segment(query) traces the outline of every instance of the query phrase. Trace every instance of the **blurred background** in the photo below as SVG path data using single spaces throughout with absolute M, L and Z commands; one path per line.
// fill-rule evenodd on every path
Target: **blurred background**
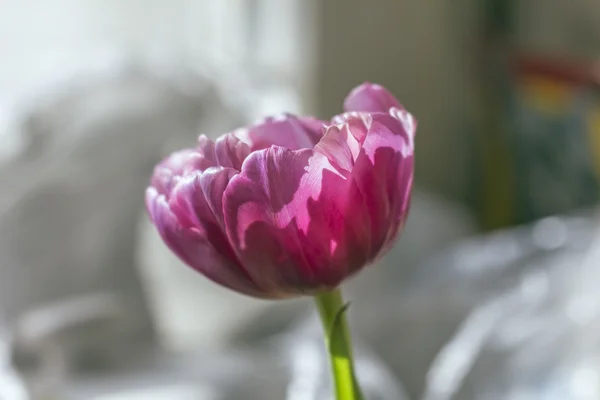
M 162 243 L 144 215 L 143 194 L 154 164 L 174 149 L 188 147 L 201 132 L 213 137 L 265 115 L 286 111 L 328 118 L 341 111 L 342 100 L 351 88 L 367 80 L 386 85 L 418 119 L 416 188 L 411 216 L 399 244 L 385 259 L 350 282 L 344 290 L 353 304 L 348 314 L 356 337 L 359 374 L 368 399 L 600 400 L 600 300 L 596 283 L 600 277 L 600 219 L 597 211 L 600 177 L 600 2 L 593 0 L 435 0 L 44 0 L 0 0 L 0 263 L 0 399 L 328 400 L 328 371 L 309 299 L 266 303 L 218 288 L 181 264 Z

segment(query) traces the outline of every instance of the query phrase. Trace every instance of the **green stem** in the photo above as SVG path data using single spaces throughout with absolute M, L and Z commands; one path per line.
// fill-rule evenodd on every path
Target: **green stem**
M 329 292 L 324 292 L 315 296 L 316 305 L 319 311 L 325 334 L 326 346 L 329 356 L 331 365 L 336 396 L 336 400 L 364 400 L 355 376 L 352 352 L 351 339 L 345 314 L 346 308 L 339 288 Z

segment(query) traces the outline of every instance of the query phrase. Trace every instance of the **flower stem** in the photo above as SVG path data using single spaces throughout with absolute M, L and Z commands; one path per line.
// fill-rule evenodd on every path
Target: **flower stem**
M 345 313 L 347 308 L 343 301 L 340 289 L 336 289 L 329 292 L 324 292 L 315 296 L 316 303 L 324 329 L 326 345 L 330 360 L 336 396 L 336 400 L 364 400 L 355 376 L 350 335 Z

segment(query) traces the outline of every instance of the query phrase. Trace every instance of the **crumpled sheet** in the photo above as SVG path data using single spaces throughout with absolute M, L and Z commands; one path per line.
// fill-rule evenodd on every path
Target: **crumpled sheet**
M 597 288 L 600 271 L 600 220 L 597 212 L 586 212 L 577 216 L 547 218 L 529 226 L 468 241 L 440 256 L 421 272 L 421 284 L 416 286 L 422 305 L 415 308 L 436 310 L 424 324 L 434 330 L 446 324 L 439 315 L 450 315 L 457 323 L 450 339 L 436 352 L 426 376 L 423 400 L 478 399 L 586 400 L 600 398 L 600 299 Z M 426 293 L 435 293 L 429 300 Z

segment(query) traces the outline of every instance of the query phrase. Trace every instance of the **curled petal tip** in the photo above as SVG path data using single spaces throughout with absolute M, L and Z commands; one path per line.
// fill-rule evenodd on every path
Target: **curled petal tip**
M 346 98 L 344 102 L 344 109 L 348 112 L 352 111 L 365 112 L 388 112 L 393 107 L 403 109 L 402 105 L 398 101 L 390 92 L 381 85 L 365 82 L 352 90 Z

